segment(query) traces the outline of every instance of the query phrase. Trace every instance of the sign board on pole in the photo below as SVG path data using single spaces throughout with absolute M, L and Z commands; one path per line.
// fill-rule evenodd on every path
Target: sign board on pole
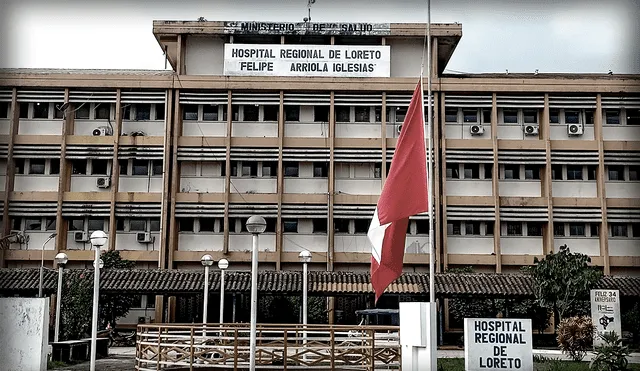
M 596 335 L 594 338 L 594 346 L 603 344 L 604 342 L 601 336 L 605 333 L 615 331 L 618 336 L 622 336 L 620 309 L 619 290 L 602 290 L 596 289 L 590 291 L 591 303 L 591 315 L 593 323 L 596 328 Z
M 491 318 L 487 319 L 465 318 L 464 327 L 465 359 L 465 370 L 470 371 L 503 370 L 533 370 L 532 333 L 532 326 L 531 319 L 497 319 Z
M 337 77 L 390 77 L 390 46 L 339 45 L 306 45 L 284 44 L 225 44 L 224 51 L 224 75 L 229 76 L 298 76 Z

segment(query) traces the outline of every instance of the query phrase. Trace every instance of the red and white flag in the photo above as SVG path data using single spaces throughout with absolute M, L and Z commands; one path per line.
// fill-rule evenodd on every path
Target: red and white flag
M 368 237 L 372 245 L 371 272 L 371 280 L 375 295 L 376 302 L 388 286 L 402 274 L 403 260 L 407 227 L 410 216 L 428 211 L 426 156 L 424 132 L 424 121 L 422 91 L 420 83 L 415 89 L 402 127 L 387 179 L 382 190 L 368 233 Z

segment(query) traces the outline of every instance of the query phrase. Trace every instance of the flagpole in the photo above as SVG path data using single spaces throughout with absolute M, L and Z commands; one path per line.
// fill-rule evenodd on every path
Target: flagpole
M 429 261 L 430 269 L 429 281 L 430 287 L 430 302 L 435 304 L 435 255 L 433 209 L 433 160 L 432 156 L 433 148 L 432 104 L 431 100 L 432 92 L 431 80 L 432 70 L 431 41 L 431 23 L 430 0 L 427 0 L 427 76 L 428 96 L 427 121 L 428 141 L 427 164 L 428 198 L 429 237 L 430 257 Z

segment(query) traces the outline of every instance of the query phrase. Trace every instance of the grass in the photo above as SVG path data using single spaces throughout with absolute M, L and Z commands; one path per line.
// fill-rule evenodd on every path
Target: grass
M 589 362 L 582 362 L 564 361 L 549 359 L 541 359 L 542 362 L 534 362 L 534 370 L 539 371 L 589 371 Z M 465 362 L 464 358 L 440 358 L 438 361 L 438 371 L 464 371 Z M 628 369 L 630 371 L 640 371 L 640 364 L 629 364 Z
M 64 362 L 60 361 L 48 361 L 47 368 L 47 370 L 62 368 L 68 366 L 68 364 Z

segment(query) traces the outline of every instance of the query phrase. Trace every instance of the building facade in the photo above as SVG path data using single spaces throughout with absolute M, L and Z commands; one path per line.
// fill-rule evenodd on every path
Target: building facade
M 0 181 L 3 236 L 11 236 L 0 256 L 2 267 L 39 267 L 42 248 L 48 266 L 57 252 L 67 252 L 71 267 L 91 267 L 92 255 L 88 235 L 101 228 L 109 234 L 109 249 L 117 249 L 140 268 L 200 269 L 200 257 L 206 253 L 230 260 L 232 269 L 250 270 L 251 237 L 243 223 L 255 213 L 267 219 L 267 230 L 260 238 L 260 269 L 299 270 L 298 254 L 303 248 L 312 252 L 311 270 L 369 270 L 370 248 L 366 233 L 389 168 L 409 100 L 419 76 L 425 41 L 425 24 L 290 23 L 154 21 L 153 32 L 173 71 L 0 70 Z M 640 275 L 640 75 L 559 74 L 447 74 L 443 71 L 463 33 L 460 24 L 433 24 L 432 29 L 432 64 L 434 129 L 435 233 L 437 270 L 473 265 L 478 272 L 512 272 L 566 243 L 573 251 L 587 254 L 607 274 Z M 407 234 L 405 270 L 415 272 L 428 272 L 428 219 L 423 215 L 412 217 Z M 149 306 L 154 297 L 144 297 L 141 306 Z M 42 246 L 53 231 L 58 235 Z

